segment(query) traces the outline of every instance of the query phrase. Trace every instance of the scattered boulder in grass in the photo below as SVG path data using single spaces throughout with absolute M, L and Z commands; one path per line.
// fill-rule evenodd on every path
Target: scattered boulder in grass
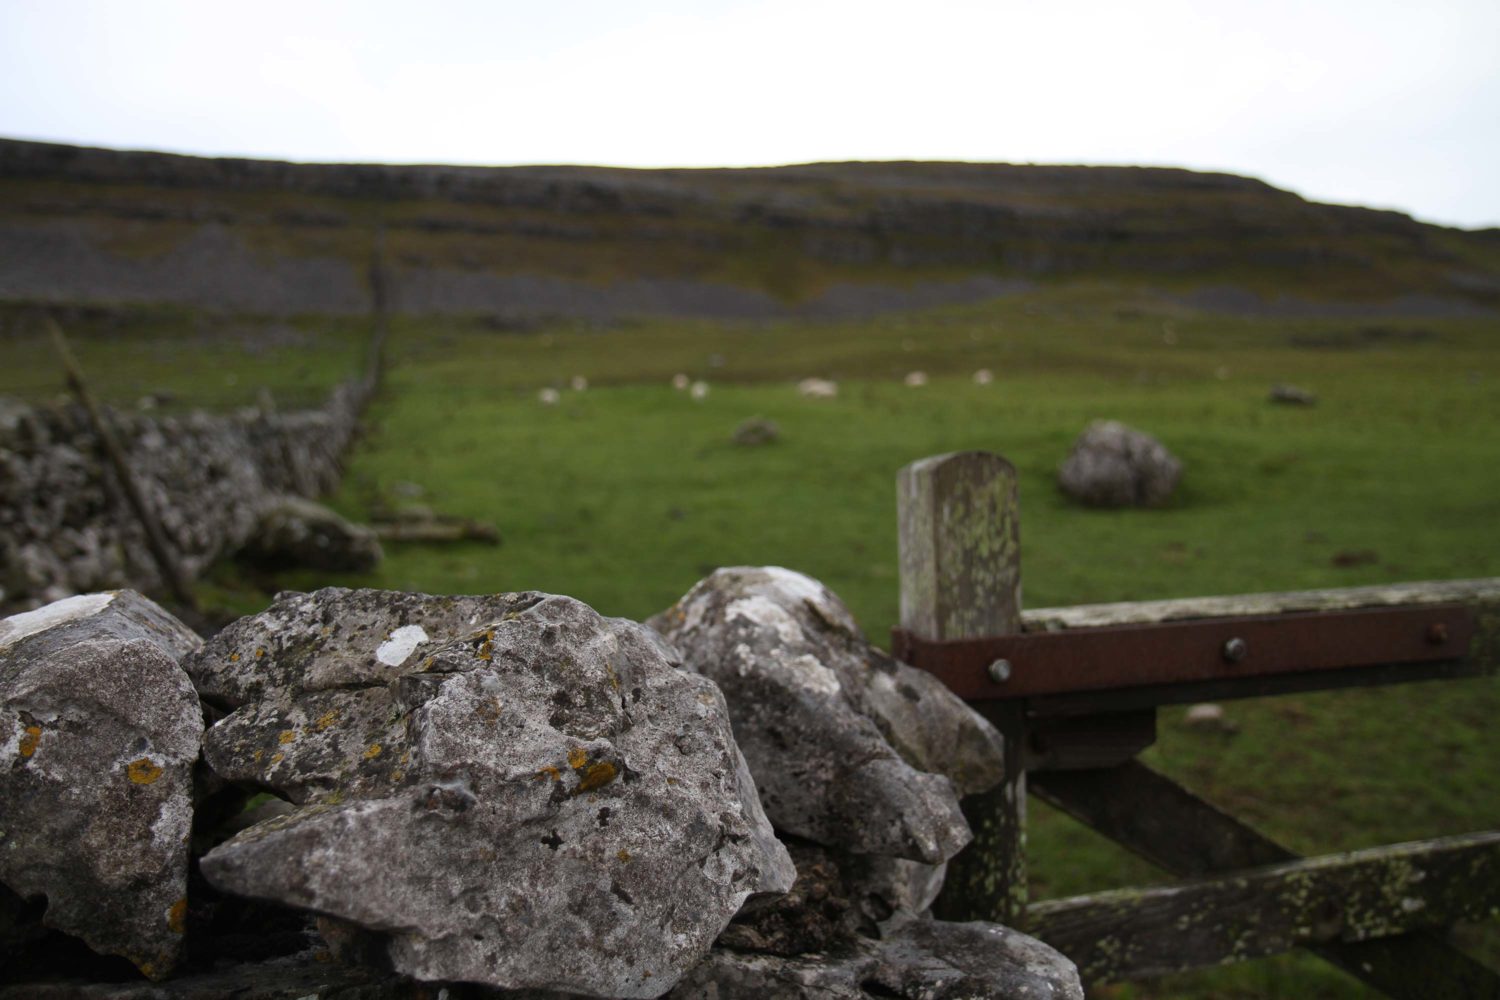
M 932 677 L 890 659 L 867 644 L 845 605 L 817 581 L 780 567 L 718 569 L 650 623 L 682 652 L 684 666 L 714 680 L 724 692 L 735 730 L 769 817 L 779 831 L 860 854 L 905 858 L 930 864 L 945 861 L 969 841 L 970 833 L 957 804 L 959 794 L 993 786 L 1003 776 L 1001 739 L 992 727 Z
M 270 609 L 221 631 L 188 665 L 204 696 L 234 710 L 206 734 L 205 757 L 221 775 L 274 790 L 302 808 L 246 830 L 202 858 L 201 871 L 220 890 L 301 906 L 376 933 L 385 957 L 397 971 L 425 981 L 470 981 L 508 989 L 552 990 L 602 997 L 656 997 L 699 961 L 742 903 L 756 894 L 788 890 L 796 873 L 757 802 L 755 787 L 734 742 L 722 697 L 710 682 L 671 665 L 676 653 L 638 623 L 606 619 L 571 598 L 532 593 L 460 598 L 331 589 L 280 597 Z
M 1309 390 L 1293 385 L 1285 383 L 1277 383 L 1271 387 L 1268 398 L 1270 402 L 1283 405 L 1304 406 L 1315 406 L 1318 400 L 1316 394 Z
M 1115 421 L 1096 421 L 1090 425 L 1076 441 L 1070 454 L 1059 468 L 1058 479 L 1061 489 L 1072 498 L 1088 506 L 1111 508 L 1162 506 L 1169 500 L 1181 478 L 1182 464 L 1167 448 L 1150 435 Z
M 1193 729 L 1230 734 L 1238 732 L 1239 726 L 1228 718 L 1222 705 L 1215 703 L 1201 703 L 1189 706 L 1184 713 L 1183 720 L 1186 726 Z
M 669 1000 L 767 1000 L 868 1000 L 872 997 L 897 997 L 909 1000 L 1011 1000 L 1022 997 L 1081 1000 L 1084 995 L 1075 964 L 1049 946 L 1010 928 L 982 922 L 948 923 L 912 918 L 890 922 L 881 938 L 850 937 L 828 951 L 789 956 L 717 948 L 668 995 Z
M 772 420 L 757 416 L 742 421 L 733 431 L 732 442 L 737 445 L 747 447 L 755 447 L 773 443 L 779 439 L 780 433 L 779 426 Z
M 837 382 L 831 380 L 814 377 L 810 377 L 798 381 L 797 390 L 800 396 L 811 399 L 832 399 L 837 398 L 839 389 Z
M 332 572 L 370 572 L 382 561 L 383 554 L 376 532 L 368 527 L 352 523 L 324 505 L 292 494 L 273 498 L 263 510 L 256 530 L 240 555 L 255 563 L 271 567 L 300 567 Z
M 78 595 L 0 621 L 0 744 L 5 762 L 0 779 L 0 880 L 23 900 L 46 898 L 45 925 L 81 939 L 99 953 L 123 956 L 153 980 L 170 974 L 182 955 L 187 903 L 188 839 L 192 821 L 193 770 L 204 726 L 199 701 L 179 661 L 198 647 L 200 639 L 163 609 L 133 591 Z

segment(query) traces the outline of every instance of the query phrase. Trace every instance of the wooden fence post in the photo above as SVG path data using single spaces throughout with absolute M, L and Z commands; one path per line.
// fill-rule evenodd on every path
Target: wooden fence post
M 931 457 L 908 465 L 897 474 L 901 589 L 899 626 L 915 636 L 932 640 L 968 639 L 1012 633 L 1020 630 L 1019 524 L 1016 469 L 1003 458 L 985 452 L 962 452 Z M 1002 701 L 985 711 L 1005 737 L 1005 779 L 995 790 L 964 799 L 964 812 L 974 832 L 974 842 L 950 862 L 945 889 L 936 908 L 941 918 L 953 920 L 985 919 L 1016 926 L 1023 920 L 1027 901 L 1025 853 L 1025 725 L 1021 708 Z

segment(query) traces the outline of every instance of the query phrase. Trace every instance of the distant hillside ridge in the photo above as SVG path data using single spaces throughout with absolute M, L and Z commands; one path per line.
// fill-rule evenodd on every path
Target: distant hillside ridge
M 1028 166 L 978 163 L 860 162 L 735 169 L 637 169 L 567 166 L 488 167 L 298 163 L 122 151 L 0 139 L 0 300 L 176 303 L 264 312 L 356 312 L 368 307 L 368 271 L 376 230 L 382 231 L 399 307 L 408 312 L 470 312 L 514 316 L 708 315 L 753 318 L 788 314 L 847 315 L 983 298 L 1055 278 L 1100 277 L 1178 289 L 1229 285 L 1259 294 L 1378 301 L 1414 296 L 1463 306 L 1500 306 L 1500 239 L 1418 222 L 1401 213 L 1313 203 L 1252 178 L 1159 167 Z

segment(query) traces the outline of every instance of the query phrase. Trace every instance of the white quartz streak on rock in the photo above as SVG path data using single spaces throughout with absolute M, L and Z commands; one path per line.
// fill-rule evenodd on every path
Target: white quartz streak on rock
M 376 649 L 376 658 L 388 666 L 399 666 L 405 663 L 417 646 L 428 641 L 428 635 L 420 625 L 408 625 L 393 630 L 385 641 Z

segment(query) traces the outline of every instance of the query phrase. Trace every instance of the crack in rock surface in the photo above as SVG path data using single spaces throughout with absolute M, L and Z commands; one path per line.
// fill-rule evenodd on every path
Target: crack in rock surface
M 640 624 L 603 617 L 572 598 L 534 593 L 455 598 L 332 588 L 309 594 L 282 594 L 268 611 L 233 624 L 187 664 L 204 697 L 234 710 L 205 736 L 205 758 L 225 778 L 273 789 L 301 808 L 243 831 L 202 858 L 204 877 L 223 890 L 301 906 L 381 933 L 393 968 L 414 978 L 623 998 L 659 996 L 700 960 L 743 902 L 755 894 L 787 891 L 796 873 L 772 831 L 733 737 L 722 695 L 708 679 L 674 668 L 672 650 Z

